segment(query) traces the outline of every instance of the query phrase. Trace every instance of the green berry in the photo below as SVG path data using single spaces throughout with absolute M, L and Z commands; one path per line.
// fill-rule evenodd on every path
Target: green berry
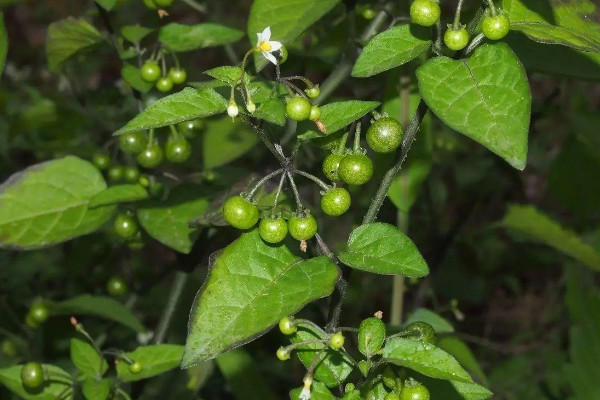
M 372 20 L 377 14 L 376 10 L 375 10 L 371 8 L 365 8 L 362 12 L 362 16 L 367 20 Z
M 49 312 L 47 308 L 44 304 L 40 303 L 35 303 L 37 304 L 32 305 L 28 312 L 28 314 L 31 318 L 33 322 L 37 325 L 41 324 L 47 320 L 49 316 Z
M 112 296 L 116 297 L 125 295 L 127 293 L 128 289 L 126 282 L 122 278 L 118 277 L 112 277 L 107 283 L 107 292 Z
M 108 173 L 108 177 L 111 182 L 117 182 L 122 180 L 123 179 L 124 171 L 123 167 L 119 165 L 118 165 L 110 168 L 109 167 Z
M 113 226 L 116 234 L 121 237 L 125 239 L 129 239 L 134 237 L 139 231 L 138 226 L 134 218 L 126 214 L 119 214 L 115 219 Z
M 315 85 L 311 87 L 306 89 L 305 88 L 305 92 L 308 97 L 312 99 L 317 98 L 320 94 L 320 89 L 319 85 Z
M 243 230 L 251 228 L 258 222 L 259 216 L 259 212 L 257 206 L 241 196 L 232 196 L 224 204 L 223 209 L 223 213 L 225 221 L 234 227 Z
M 111 160 L 109 156 L 103 153 L 95 153 L 92 157 L 92 161 L 93 163 L 98 169 L 103 170 L 107 169 L 110 165 L 111 164 Z
M 349 208 L 351 204 L 351 197 L 349 193 L 346 189 L 337 187 L 329 190 L 322 196 L 321 201 L 321 207 L 324 212 L 328 215 L 333 216 L 339 216 L 345 213 Z
M 309 116 L 309 120 L 314 121 L 318 120 L 320 118 L 321 114 L 320 108 L 317 106 L 315 105 L 311 107 L 310 115 Z
M 463 27 L 464 28 L 456 29 L 448 28 L 444 35 L 444 42 L 447 47 L 451 50 L 457 51 L 462 49 L 468 45 L 469 39 L 469 34 L 467 30 Z
M 375 317 L 371 317 L 362 321 L 359 327 L 358 334 L 358 348 L 360 352 L 368 358 L 370 358 L 380 350 L 386 338 L 386 328 L 384 323 L 379 319 Z
M 410 14 L 412 22 L 419 25 L 426 26 L 431 26 L 437 23 L 440 18 L 441 14 L 441 10 L 439 5 L 437 2 L 430 0 L 414 0 L 410 7 Z
M 285 335 L 289 335 L 293 334 L 298 331 L 297 330 L 297 325 L 295 324 L 293 319 L 289 317 L 285 317 L 280 320 L 279 324 L 279 328 L 281 332 Z
M 17 354 L 17 348 L 14 342 L 10 339 L 4 339 L 0 345 L 0 349 L 4 355 L 8 357 L 9 358 L 14 358 Z
M 285 361 L 290 359 L 290 352 L 285 349 L 286 348 L 281 347 L 277 350 L 276 354 L 277 358 L 282 361 Z
M 146 188 L 149 188 L 151 183 L 150 178 L 146 175 L 141 175 L 138 180 L 138 183 L 142 186 Z
M 401 391 L 400 400 L 430 400 L 430 394 L 428 389 L 423 385 L 419 383 L 414 384 L 409 384 L 405 385 Z
M 193 120 L 185 121 L 177 124 L 177 130 L 183 134 L 186 138 L 190 139 L 195 137 L 197 132 L 204 128 L 204 121 L 197 119 Z
M 508 33 L 510 29 L 510 22 L 508 18 L 503 14 L 495 16 L 485 16 L 482 20 L 482 25 L 481 25 L 483 34 L 489 39 L 494 40 L 498 40 L 504 38 Z
M 286 112 L 289 118 L 293 120 L 300 121 L 308 119 L 311 113 L 311 109 L 312 107 L 309 101 L 303 97 L 297 96 L 291 98 L 287 103 L 286 108 Z
M 397 149 L 402 142 L 403 132 L 401 124 L 395 119 L 390 117 L 384 117 L 376 120 L 367 130 L 366 139 L 369 146 L 373 151 L 381 153 L 388 153 Z
M 28 390 L 35 391 L 40 389 L 44 384 L 45 379 L 43 366 L 39 363 L 35 362 L 27 362 L 21 369 L 21 380 L 24 387 Z
M 185 69 L 179 68 L 171 68 L 169 71 L 168 75 L 171 80 L 174 84 L 183 84 L 187 79 L 187 73 Z
M 420 340 L 428 343 L 435 344 L 437 340 L 435 331 L 433 327 L 429 324 L 423 321 L 417 321 L 408 325 L 403 331 L 412 335 L 416 337 Z
M 145 168 L 154 168 L 160 165 L 163 159 L 163 151 L 161 147 L 157 144 L 149 144 L 144 150 L 137 155 L 136 159 L 139 165 Z
M 322 168 L 323 172 L 327 178 L 334 182 L 340 181 L 339 172 L 338 174 L 340 161 L 345 157 L 341 154 L 329 154 L 325 159 L 323 163 Z
M 279 57 L 279 63 L 281 64 L 285 63 L 288 58 L 288 51 L 286 47 L 282 45 L 279 51 L 280 56 Z
M 400 400 L 400 398 L 397 394 L 392 392 L 393 393 L 388 393 L 384 398 L 384 400 Z
M 170 77 L 166 76 L 167 77 L 162 77 L 157 80 L 155 86 L 159 91 L 164 92 L 169 92 L 173 87 L 173 82 Z
M 344 156 L 340 163 L 338 172 L 340 179 L 348 184 L 355 185 L 360 185 L 364 184 L 370 180 L 373 174 L 373 163 L 368 156 L 360 154 L 352 154 Z
M 160 77 L 162 72 L 160 67 L 157 62 L 151 61 L 146 61 L 141 68 L 141 76 L 144 81 L 149 82 L 155 82 Z
M 294 216 L 289 219 L 288 224 L 288 229 L 291 236 L 295 239 L 300 241 L 303 240 L 308 240 L 312 238 L 316 234 L 317 230 L 317 221 L 311 214 L 304 216 Z
M 123 168 L 123 177 L 126 182 L 131 183 L 138 183 L 139 181 L 140 176 L 140 172 L 138 168 L 134 166 L 128 166 Z
M 283 218 L 280 217 L 276 218 L 265 218 L 261 219 L 259 226 L 259 233 L 262 239 L 268 243 L 275 244 L 280 242 L 286 238 L 288 231 L 288 229 L 286 221 Z
M 344 344 L 345 340 L 345 338 L 341 332 L 337 332 L 330 337 L 329 343 L 330 347 L 336 350 L 338 350 L 342 348 Z
M 138 361 L 134 361 L 129 366 L 130 373 L 137 374 L 141 372 L 143 368 L 142 364 Z
M 148 139 L 144 131 L 136 131 L 134 132 L 130 132 L 119 136 L 119 146 L 122 151 L 129 154 L 138 154 L 145 149 L 148 143 Z
M 178 138 L 176 139 L 170 139 L 166 142 L 165 147 L 165 151 L 166 159 L 171 162 L 177 163 L 181 163 L 185 162 L 190 158 L 192 151 L 192 147 L 189 141 L 184 138 Z

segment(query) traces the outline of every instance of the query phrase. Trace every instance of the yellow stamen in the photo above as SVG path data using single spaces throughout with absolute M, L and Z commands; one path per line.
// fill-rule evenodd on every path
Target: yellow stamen
M 259 44 L 258 46 L 261 50 L 266 51 L 270 51 L 272 47 L 269 42 L 264 41 L 260 43 Z

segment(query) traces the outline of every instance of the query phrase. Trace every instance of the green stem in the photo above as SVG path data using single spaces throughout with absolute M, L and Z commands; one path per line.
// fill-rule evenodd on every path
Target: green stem
M 464 0 L 458 0 L 455 16 L 453 24 L 453 27 L 455 30 L 460 28 L 460 17 Z
M 205 6 L 201 4 L 200 4 L 194 0 L 181 0 L 185 3 L 196 10 L 197 11 L 201 13 L 206 13 L 207 11 Z
M 497 11 L 494 4 L 493 0 L 487 0 L 487 2 L 491 12 L 491 15 L 495 17 L 496 15 L 497 17 Z
M 359 151 L 361 147 L 360 144 L 361 136 L 361 124 L 362 123 L 358 122 L 354 133 L 354 141 L 353 150 L 355 153 Z
M 248 194 L 248 199 L 251 199 L 255 194 L 257 190 L 269 180 L 277 175 L 282 173 L 284 171 L 281 167 L 281 169 L 276 170 L 268 174 L 258 181 Z
M 303 207 L 299 193 L 291 172 L 287 171 L 289 172 L 286 172 L 286 175 L 294 196 L 298 211 L 302 211 Z
M 282 191 L 283 186 L 286 176 L 287 175 L 283 174 L 282 175 L 279 182 L 272 207 L 274 209 L 277 207 L 280 195 Z
M 188 278 L 188 274 L 181 271 L 177 271 L 168 297 L 167 303 L 164 309 L 155 334 L 154 341 L 155 344 L 159 344 L 163 342 L 173 317 L 177 304 L 179 301 Z
M 298 170 L 294 172 L 309 179 L 318 184 L 322 189 L 326 190 L 326 191 L 332 188 L 320 179 L 313 175 L 304 171 Z

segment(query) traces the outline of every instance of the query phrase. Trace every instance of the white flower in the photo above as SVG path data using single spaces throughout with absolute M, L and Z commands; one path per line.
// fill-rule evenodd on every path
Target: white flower
M 239 110 L 237 104 L 234 102 L 230 102 L 227 108 L 227 112 L 229 116 L 233 118 L 237 116 L 239 112 Z
M 302 400 L 308 400 L 311 398 L 311 394 L 310 389 L 305 386 L 299 396 L 299 399 Z
M 277 64 L 277 59 L 270 53 L 280 50 L 282 46 L 282 43 L 277 41 L 270 41 L 271 33 L 270 25 L 264 29 L 262 33 L 257 33 L 258 38 L 257 43 L 257 47 L 262 53 L 265 58 L 274 64 Z

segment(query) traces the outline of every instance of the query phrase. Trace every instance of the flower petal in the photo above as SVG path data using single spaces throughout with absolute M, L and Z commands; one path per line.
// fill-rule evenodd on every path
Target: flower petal
M 262 51 L 263 56 L 272 63 L 276 65 L 278 64 L 277 60 L 271 53 L 264 51 Z
M 262 34 L 262 40 L 267 41 L 269 41 L 271 36 L 271 30 L 270 26 L 267 26 L 263 31 L 261 34 Z
M 281 42 L 275 41 L 269 41 L 271 48 L 270 52 L 276 51 L 280 49 L 281 49 L 282 45 L 283 46 Z

